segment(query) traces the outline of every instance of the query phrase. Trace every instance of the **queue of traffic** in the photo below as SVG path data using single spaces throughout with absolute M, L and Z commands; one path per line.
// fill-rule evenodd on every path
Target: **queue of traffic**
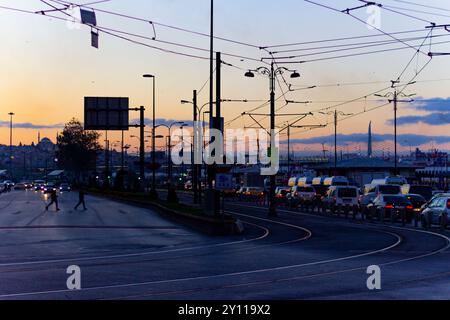
M 310 212 L 350 216 L 354 218 L 359 217 L 364 220 L 389 220 L 393 222 L 399 221 L 403 223 L 420 223 L 424 227 L 436 224 L 445 227 L 450 226 L 449 220 L 450 206 L 450 193 L 434 190 L 430 186 L 409 185 L 403 177 L 397 176 L 374 180 L 361 188 L 357 186 L 352 185 L 346 177 L 337 176 L 335 177 L 294 177 L 290 179 L 287 186 L 280 186 L 276 188 L 276 197 L 277 205 L 292 209 L 297 209 Z M 250 201 L 267 202 L 267 193 L 264 188 L 250 187 L 242 187 L 236 193 L 237 198 L 242 201 Z
M 52 182 L 45 182 L 44 180 L 26 181 L 15 183 L 9 180 L 4 181 L 0 182 L 0 193 L 6 192 L 17 191 L 27 191 L 27 190 L 44 193 L 50 193 L 54 191 L 62 193 L 63 192 L 70 192 L 71 188 L 70 184 L 66 183 L 61 183 L 57 184 Z

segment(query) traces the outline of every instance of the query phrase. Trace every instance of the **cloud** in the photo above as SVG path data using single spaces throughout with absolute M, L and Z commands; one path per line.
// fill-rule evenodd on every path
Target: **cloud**
M 19 129 L 59 129 L 64 127 L 64 124 L 58 124 L 42 125 L 30 123 L 26 122 L 28 123 L 13 123 L 13 127 Z M 0 127 L 8 127 L 9 129 L 10 123 L 9 121 L 4 121 L 0 120 Z
M 426 99 L 420 97 L 412 103 L 409 108 L 422 112 L 429 112 L 425 115 L 415 115 L 399 117 L 397 120 L 397 124 L 400 126 L 412 125 L 417 124 L 424 124 L 432 126 L 442 126 L 450 124 L 450 98 L 438 98 Z M 394 125 L 394 119 L 391 119 L 386 122 L 387 125 Z
M 411 105 L 412 108 L 418 111 L 434 112 L 438 112 L 449 113 L 450 111 L 450 98 L 435 98 L 427 99 L 419 97 L 419 98 L 414 101 Z
M 407 147 L 411 144 L 418 146 L 425 145 L 432 143 L 441 144 L 445 144 L 450 143 L 450 136 L 431 136 L 412 134 L 399 134 L 397 138 L 399 145 Z M 358 133 L 353 134 L 345 135 L 338 135 L 338 142 L 340 145 L 348 143 L 368 143 L 368 134 Z M 326 143 L 330 141 L 334 141 L 334 135 L 327 136 L 317 137 L 312 138 L 302 139 L 291 139 L 291 144 L 299 144 L 312 145 Z M 394 134 L 373 134 L 372 137 L 373 143 L 392 141 L 394 140 Z M 281 141 L 280 144 L 287 144 L 287 141 Z
M 421 123 L 433 126 L 437 126 L 448 125 L 450 124 L 450 113 L 443 113 L 437 112 L 432 114 L 413 116 L 405 116 L 397 118 L 397 124 L 400 126 L 410 125 L 417 124 Z M 394 125 L 394 119 L 391 119 L 386 122 L 387 125 Z

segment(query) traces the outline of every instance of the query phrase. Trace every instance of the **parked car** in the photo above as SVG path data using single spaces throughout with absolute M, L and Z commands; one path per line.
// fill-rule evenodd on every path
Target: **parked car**
M 244 194 L 247 197 L 253 198 L 256 197 L 264 196 L 264 189 L 259 187 L 247 187 L 247 189 Z
M 288 196 L 289 205 L 294 207 L 299 205 L 300 204 L 308 204 L 312 203 L 315 199 L 316 195 L 316 192 L 314 188 L 310 186 L 306 186 L 302 187 L 298 186 L 293 186 Z
M 71 188 L 69 184 L 67 183 L 61 183 L 60 188 L 59 186 L 59 191 L 62 192 L 70 192 L 71 190 Z
M 39 191 L 43 191 L 45 185 L 45 181 L 43 180 L 35 180 L 33 183 L 34 189 L 36 192 Z
M 191 182 L 190 180 L 188 181 L 184 184 L 184 190 L 192 190 L 193 186 L 192 180 Z
M 407 198 L 402 195 L 390 195 L 380 194 L 367 206 L 370 216 L 375 217 L 379 217 L 379 213 L 384 213 L 384 218 L 389 218 L 395 220 L 402 218 L 402 213 L 404 210 L 405 214 L 406 221 L 411 221 L 413 216 L 413 206 Z
M 7 188 L 13 189 L 12 188 L 14 187 L 15 183 L 13 181 L 9 180 L 5 180 L 4 182 L 3 180 L 3 185 Z
M 25 181 L 24 183 L 25 185 L 27 190 L 29 190 L 33 189 L 33 183 L 30 181 Z
M 57 191 L 57 188 L 55 184 L 51 182 L 49 183 L 47 183 L 43 188 L 43 192 L 46 193 L 50 193 L 54 191 Z
M 14 185 L 14 190 L 26 190 L 27 188 L 26 184 L 24 183 L 18 183 Z
M 287 197 L 291 190 L 291 188 L 289 187 L 277 187 L 275 191 L 275 196 L 276 198 L 278 203 L 282 203 L 285 204 L 287 200 Z
M 417 194 L 408 194 L 404 196 L 411 202 L 411 203 L 413 207 L 413 210 L 416 214 L 421 212 L 422 211 L 422 207 L 427 203 L 426 199 L 421 195 Z
M 362 195 L 360 196 L 359 201 L 359 212 L 365 216 L 369 215 L 368 206 L 370 204 L 376 199 L 377 195 L 376 193 L 367 193 L 369 194 Z
M 444 196 L 438 197 L 434 199 L 429 203 L 427 207 L 421 214 L 421 222 L 424 227 L 428 227 L 434 224 L 440 225 L 445 224 L 445 228 L 449 226 L 450 199 L 450 196 Z
M 324 203 L 325 207 L 329 209 L 332 213 L 339 212 L 343 211 L 347 213 L 352 209 L 354 216 L 358 212 L 358 208 L 359 192 L 357 187 L 351 186 L 332 186 L 329 190 L 327 195 L 324 199 Z

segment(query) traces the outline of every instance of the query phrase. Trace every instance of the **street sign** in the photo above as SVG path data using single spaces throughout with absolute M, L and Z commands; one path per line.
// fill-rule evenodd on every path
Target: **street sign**
M 223 190 L 232 189 L 233 187 L 233 178 L 232 174 L 217 174 L 216 177 L 216 181 L 215 185 L 217 190 Z
M 84 97 L 84 113 L 85 111 L 84 126 L 85 130 L 109 130 L 113 131 L 129 130 L 129 98 L 105 97 Z
M 96 15 L 94 11 L 84 10 L 85 9 L 80 9 L 81 20 L 83 24 L 94 26 L 98 25 L 97 24 Z

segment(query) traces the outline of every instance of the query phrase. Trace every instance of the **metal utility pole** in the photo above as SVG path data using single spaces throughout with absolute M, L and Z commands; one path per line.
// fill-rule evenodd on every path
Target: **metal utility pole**
M 210 9 L 211 9 L 210 18 L 210 71 L 209 92 L 210 96 L 209 103 L 209 120 L 210 118 L 209 124 L 210 128 L 213 128 L 213 124 L 214 112 L 213 108 L 214 92 L 214 85 L 213 81 L 214 73 L 214 20 L 214 0 L 211 0 L 211 4 Z M 213 180 L 211 166 L 208 174 L 208 187 L 211 191 L 213 187 Z
M 273 141 L 274 142 L 276 137 L 273 137 L 275 130 L 276 125 L 275 114 L 275 76 L 274 63 L 272 60 L 271 64 L 270 75 L 270 126 L 271 132 L 270 153 L 270 157 L 272 157 L 274 151 L 275 153 Z M 276 179 L 275 175 L 271 175 L 270 178 L 269 211 L 269 216 L 277 216 L 276 210 L 275 195 L 276 183 Z
M 13 116 L 16 115 L 12 112 L 8 113 L 8 114 L 10 117 L 10 153 L 9 157 L 10 169 L 10 174 L 12 178 L 13 172 L 13 149 L 12 145 L 13 133 Z
M 193 118 L 194 124 L 193 122 L 194 130 L 194 138 L 192 146 L 192 160 L 191 158 L 192 164 L 192 178 L 194 198 L 194 204 L 198 204 L 199 202 L 198 173 L 198 166 L 196 162 L 196 158 L 195 155 L 197 151 L 198 150 L 195 149 L 199 147 L 198 142 L 198 133 L 196 127 L 198 115 L 197 112 L 197 90 L 193 90 Z
M 144 119 L 145 115 L 145 107 L 141 106 L 139 110 L 140 112 L 140 141 L 139 156 L 140 160 L 139 162 L 140 172 L 141 186 L 145 187 L 144 182 L 145 184 L 145 131 L 144 133 L 145 127 Z
M 398 166 L 397 139 L 397 121 L 398 101 L 398 93 L 396 89 L 394 92 L 394 155 L 395 163 L 394 167 L 395 171 L 395 174 L 398 174 Z
M 156 142 L 155 131 L 156 123 L 155 98 L 155 93 L 156 95 L 155 86 L 155 77 L 153 77 L 153 114 L 152 121 L 153 119 L 152 128 L 152 179 L 152 195 L 153 193 L 156 197 Z
M 334 115 L 334 128 L 335 126 L 334 142 L 335 146 L 334 147 L 335 154 L 334 161 L 334 165 L 335 173 L 337 170 L 337 161 L 338 157 L 337 144 L 337 133 L 338 119 L 338 115 L 337 110 L 335 110 Z
M 401 92 L 399 92 L 395 89 L 394 92 L 390 92 L 384 95 L 377 94 L 374 96 L 387 98 L 393 96 L 393 100 L 389 99 L 389 103 L 393 102 L 394 106 L 394 158 L 395 162 L 394 167 L 395 174 L 398 174 L 398 156 L 397 135 L 397 118 L 398 106 L 398 102 L 404 102 L 409 103 L 414 101 L 413 99 L 407 100 L 399 100 L 398 97 L 400 96 L 408 98 L 410 98 L 416 94 L 413 94 L 407 95 Z M 399 82 L 400 81 L 391 81 L 392 83 L 392 88 L 396 88 L 395 87 L 395 84 Z
M 150 74 L 146 74 L 142 76 L 145 78 L 151 78 L 153 81 L 153 91 L 152 112 L 152 148 L 152 182 L 151 197 L 153 198 L 157 198 L 158 196 L 156 190 L 156 140 L 155 136 L 156 122 L 156 106 L 155 108 L 156 102 L 156 86 L 155 81 L 156 83 L 156 77 Z M 144 140 L 143 135 L 142 135 L 141 139 Z
M 318 112 L 325 115 L 333 115 L 334 117 L 334 166 L 335 174 L 337 174 L 337 170 L 338 154 L 337 145 L 338 125 L 338 119 L 339 115 L 344 116 L 351 116 L 354 114 L 347 114 L 341 111 L 334 110 L 336 111 L 332 112 L 334 111 L 326 112 Z
M 290 163 L 291 163 L 290 142 L 291 127 L 289 124 L 287 129 L 288 143 L 288 152 L 287 150 L 288 155 L 286 156 L 288 156 L 287 160 L 288 170 L 288 174 L 290 174 Z
M 108 130 L 106 130 L 105 133 L 105 156 L 104 154 L 105 160 L 105 177 L 104 186 L 105 188 L 109 188 L 110 184 L 109 181 L 110 173 L 109 154 L 109 145 L 108 134 Z
M 124 130 L 122 130 L 121 135 L 121 163 L 122 179 L 124 175 Z

